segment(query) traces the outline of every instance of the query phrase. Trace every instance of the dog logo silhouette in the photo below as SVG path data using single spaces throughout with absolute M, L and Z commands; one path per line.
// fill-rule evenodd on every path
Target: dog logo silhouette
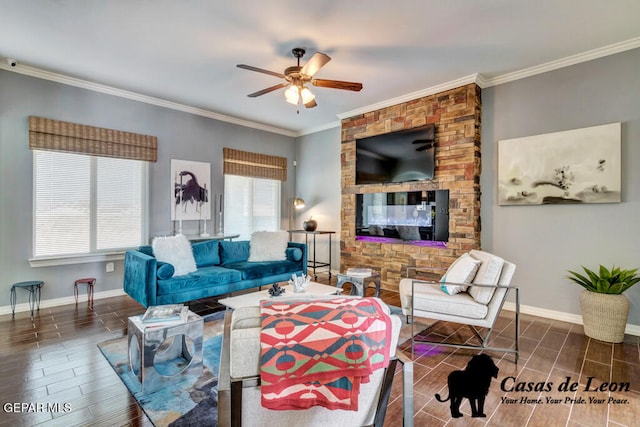
M 491 381 L 491 378 L 497 378 L 499 369 L 494 363 L 491 357 L 485 354 L 480 354 L 472 357 L 464 370 L 460 370 L 452 371 L 448 377 L 448 386 L 449 396 L 445 399 L 441 398 L 439 394 L 435 394 L 436 399 L 440 402 L 450 401 L 450 409 L 452 418 L 458 418 L 463 416 L 459 409 L 463 398 L 468 398 L 471 408 L 472 417 L 487 417 L 484 413 L 484 408 L 485 398 L 488 393 Z

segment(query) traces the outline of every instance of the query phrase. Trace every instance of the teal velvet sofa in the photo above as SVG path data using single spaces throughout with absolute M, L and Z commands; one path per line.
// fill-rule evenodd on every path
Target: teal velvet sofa
M 287 282 L 294 273 L 298 275 L 307 274 L 307 247 L 305 243 L 289 242 L 285 252 L 287 260 L 252 262 L 248 261 L 250 250 L 250 241 L 221 241 L 211 240 L 191 244 L 198 271 L 181 276 L 173 277 L 174 270 L 173 265 L 157 261 L 150 246 L 142 246 L 137 250 L 126 251 L 124 266 L 124 289 L 127 294 L 145 307 L 164 304 L 183 303 L 203 298 L 226 295 L 233 292 L 257 287 L 278 282 Z

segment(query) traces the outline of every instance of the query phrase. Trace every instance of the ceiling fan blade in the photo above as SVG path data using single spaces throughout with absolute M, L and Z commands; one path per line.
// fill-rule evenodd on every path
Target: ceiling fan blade
M 305 75 L 312 76 L 321 68 L 332 59 L 324 53 L 316 52 L 305 64 L 300 71 L 300 73 Z
M 312 100 L 308 102 L 309 103 L 304 104 L 306 108 L 313 108 L 317 106 L 315 99 Z
M 238 69 L 239 68 L 262 73 L 270 75 L 281 78 L 285 78 L 284 74 L 271 71 L 255 67 L 249 65 L 241 64 L 237 64 Z
M 252 93 L 246 96 L 252 97 L 252 98 L 260 96 L 265 94 L 285 87 L 289 85 L 289 83 L 282 83 L 275 85 L 265 89 Z
M 434 141 L 434 139 L 419 139 L 412 141 L 412 144 L 428 144 L 432 145 L 432 144 Z
M 336 89 L 356 91 L 360 91 L 363 87 L 362 83 L 341 81 L 333 80 L 315 79 L 311 81 L 314 86 L 332 88 Z

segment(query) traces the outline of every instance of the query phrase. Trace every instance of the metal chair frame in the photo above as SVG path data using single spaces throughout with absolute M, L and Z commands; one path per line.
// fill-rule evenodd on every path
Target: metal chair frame
M 451 319 L 451 322 L 462 324 L 469 327 L 476 338 L 480 341 L 479 345 L 464 343 L 446 343 L 420 338 L 416 339 L 413 297 L 415 293 L 415 283 L 434 284 L 456 284 L 452 283 L 443 283 L 430 280 L 422 280 L 412 279 L 410 314 L 406 316 L 408 323 L 411 316 L 411 349 L 413 357 L 415 344 L 428 344 L 436 346 L 440 346 L 488 351 L 495 351 L 509 353 L 513 353 L 515 357 L 515 362 L 517 365 L 519 358 L 520 312 L 520 289 L 516 286 L 486 285 L 480 284 L 462 284 L 465 286 L 472 287 L 480 287 L 500 289 L 506 290 L 495 316 L 485 336 L 482 336 L 478 329 L 473 325 L 465 323 L 462 317 L 458 323 Z M 515 348 L 492 347 L 488 345 L 489 340 L 493 331 L 495 323 L 503 309 L 504 303 L 511 291 L 515 292 Z M 435 322 L 420 333 L 422 334 L 428 331 L 440 322 L 450 320 L 439 320 L 437 318 Z M 407 270 L 407 277 L 410 270 L 426 270 L 409 267 Z M 432 271 L 441 269 L 425 269 Z

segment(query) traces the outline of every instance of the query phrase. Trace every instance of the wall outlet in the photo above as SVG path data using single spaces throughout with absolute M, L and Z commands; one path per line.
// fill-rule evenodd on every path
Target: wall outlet
M 109 262 L 107 263 L 106 264 L 106 271 L 107 273 L 112 272 L 114 272 L 115 268 L 114 264 L 113 262 Z

